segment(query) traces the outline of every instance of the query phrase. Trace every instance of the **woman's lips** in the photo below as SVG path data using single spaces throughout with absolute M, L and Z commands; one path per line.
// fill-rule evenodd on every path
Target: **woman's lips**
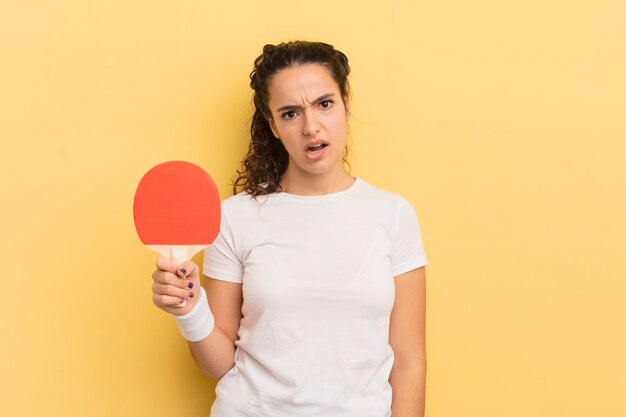
M 308 159 L 311 160 L 316 160 L 322 158 L 325 153 L 329 145 L 325 143 L 324 143 L 320 149 L 313 151 L 309 150 L 310 146 L 305 150 L 305 154 Z
M 309 142 L 305 148 L 305 151 L 308 150 L 313 147 L 316 147 L 323 144 L 324 145 L 328 145 L 328 142 L 327 142 L 323 140 L 315 140 L 310 142 Z

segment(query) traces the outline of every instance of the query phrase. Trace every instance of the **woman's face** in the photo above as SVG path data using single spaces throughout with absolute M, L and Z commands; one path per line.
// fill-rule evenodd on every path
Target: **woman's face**
M 269 106 L 271 113 L 270 125 L 275 136 L 281 140 L 289 155 L 288 171 L 297 171 L 303 175 L 313 174 L 338 173 L 343 167 L 343 154 L 348 138 L 348 113 L 337 84 L 326 68 L 318 64 L 306 64 L 279 71 L 271 80 L 268 87 L 269 93 Z

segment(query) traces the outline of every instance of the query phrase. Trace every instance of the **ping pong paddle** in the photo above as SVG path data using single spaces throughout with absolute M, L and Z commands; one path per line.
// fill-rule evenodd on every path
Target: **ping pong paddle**
M 133 210 L 135 226 L 140 239 L 147 247 L 170 259 L 174 264 L 179 265 L 213 243 L 219 232 L 221 216 L 219 192 L 213 180 L 203 169 L 191 163 L 183 161 L 168 161 L 155 166 L 146 173 L 141 180 L 135 193 Z M 176 306 L 183 307 L 186 302 Z

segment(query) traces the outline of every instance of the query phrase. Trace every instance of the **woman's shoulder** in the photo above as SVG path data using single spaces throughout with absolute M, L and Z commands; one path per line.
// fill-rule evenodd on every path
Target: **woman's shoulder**
M 366 199 L 373 204 L 377 204 L 390 205 L 394 206 L 398 204 L 399 200 L 404 200 L 405 198 L 400 194 L 396 192 L 388 190 L 379 186 L 373 184 L 361 178 L 360 179 L 362 185 L 361 187 L 362 191 L 361 195 Z
M 259 195 L 255 196 L 250 192 L 245 190 L 223 199 L 221 203 L 222 212 L 235 215 L 243 215 L 256 213 L 258 211 L 259 207 L 264 205 L 270 197 L 270 195 Z
M 224 198 L 221 203 L 223 208 L 235 209 L 237 208 L 244 207 L 250 205 L 256 201 L 253 195 L 246 191 L 242 191 L 237 194 Z M 262 198 L 262 196 L 258 196 L 257 199 Z

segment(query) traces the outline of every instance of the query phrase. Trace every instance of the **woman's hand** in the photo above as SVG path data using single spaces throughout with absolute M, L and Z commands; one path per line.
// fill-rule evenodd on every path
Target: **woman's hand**
M 199 276 L 199 268 L 193 261 L 187 261 L 180 265 L 176 265 L 165 257 L 161 257 L 156 262 L 157 270 L 152 274 L 153 282 L 152 288 L 153 294 L 153 303 L 159 308 L 173 315 L 183 315 L 191 311 L 197 302 L 200 295 L 200 290 L 201 286 Z M 188 301 L 184 307 L 178 307 L 184 300 Z

